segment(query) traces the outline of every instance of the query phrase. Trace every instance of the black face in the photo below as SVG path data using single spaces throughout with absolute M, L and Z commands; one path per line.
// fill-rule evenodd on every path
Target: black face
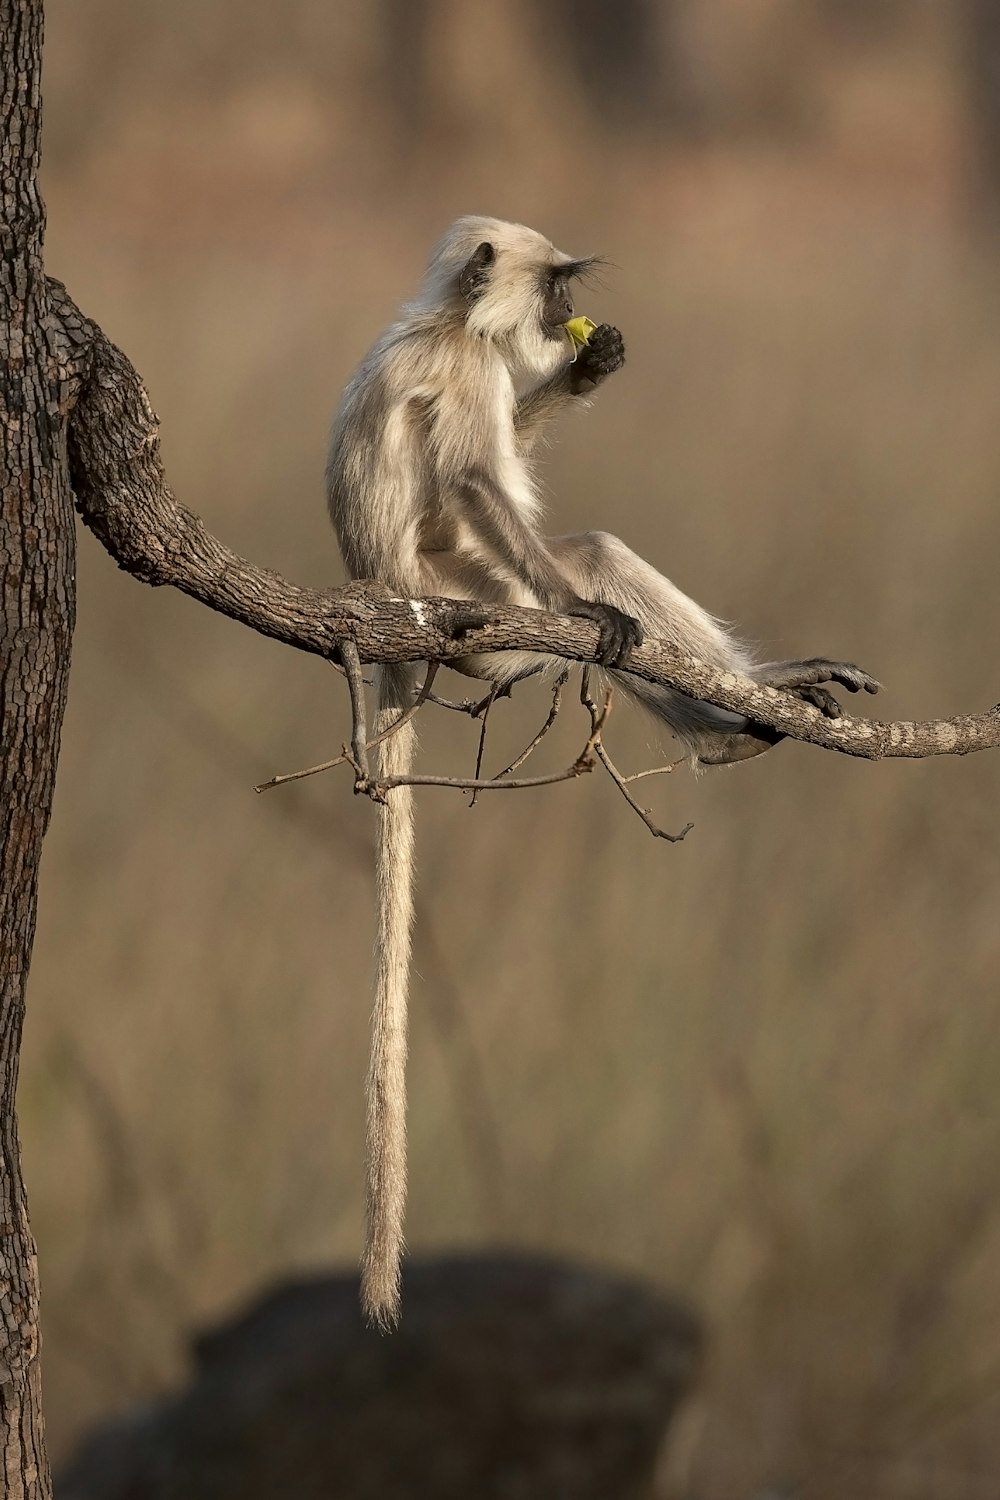
M 574 306 L 570 286 L 570 272 L 561 268 L 547 270 L 544 276 L 542 321 L 548 331 L 552 333 L 560 332 L 564 324 L 574 316 Z

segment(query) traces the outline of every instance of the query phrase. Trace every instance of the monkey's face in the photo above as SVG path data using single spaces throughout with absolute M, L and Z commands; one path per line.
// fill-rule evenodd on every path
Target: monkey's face
M 547 378 L 572 359 L 574 350 L 564 326 L 574 311 L 571 283 L 573 265 L 538 235 L 529 244 L 518 238 L 497 236 L 477 246 L 463 268 L 458 282 L 466 305 L 466 327 L 471 336 L 488 339 L 502 356 L 518 388 Z
M 575 313 L 571 282 L 594 265 L 592 259 L 577 260 L 557 250 L 544 236 L 529 227 L 486 217 L 469 217 L 458 220 L 437 247 L 429 268 L 421 301 L 423 307 L 461 310 L 467 332 L 474 338 L 487 340 L 499 351 L 518 387 L 544 380 L 572 361 L 576 349 L 564 326 Z
M 582 270 L 582 264 L 562 255 L 539 236 L 534 244 L 491 245 L 493 260 L 482 245 L 475 252 L 474 288 L 466 319 L 469 332 L 490 338 L 505 360 L 517 387 L 526 387 L 548 378 L 574 359 L 575 347 L 564 326 L 574 315 L 573 278 Z
M 541 321 L 544 331 L 552 338 L 565 339 L 564 325 L 574 316 L 574 306 L 570 282 L 570 272 L 561 267 L 554 267 L 543 270 L 543 284 Z

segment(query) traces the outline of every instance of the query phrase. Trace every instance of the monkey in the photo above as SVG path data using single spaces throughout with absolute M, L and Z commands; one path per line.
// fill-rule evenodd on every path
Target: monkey
M 823 659 L 758 664 L 744 642 L 613 535 L 600 531 L 554 537 L 543 535 L 540 497 L 531 469 L 532 452 L 551 417 L 566 406 L 586 405 L 599 384 L 624 366 L 625 344 L 619 329 L 601 323 L 580 349 L 565 326 L 574 316 L 573 283 L 595 268 L 594 257 L 573 258 L 528 226 L 470 215 L 456 221 L 434 249 L 420 292 L 372 348 L 345 389 L 333 426 L 325 479 L 330 513 L 348 576 L 377 581 L 405 600 L 431 596 L 529 606 L 591 620 L 599 627 L 598 661 L 618 685 L 666 725 L 700 766 L 732 763 L 763 753 L 782 737 L 776 730 L 620 671 L 645 635 L 667 641 L 708 663 L 797 694 L 831 717 L 842 710 L 825 682 L 874 693 L 879 685 L 856 665 Z M 375 1000 L 367 1087 L 366 1226 L 361 1272 L 361 1301 L 369 1321 L 388 1328 L 398 1320 L 406 1179 L 405 1104 L 406 1009 L 413 909 L 413 789 L 392 788 L 379 810 Z M 465 656 L 449 664 L 502 688 L 553 663 L 537 653 L 506 652 Z M 378 666 L 375 735 L 388 730 L 415 698 L 413 665 Z M 405 775 L 411 768 L 417 738 L 410 721 L 378 745 L 378 775 Z

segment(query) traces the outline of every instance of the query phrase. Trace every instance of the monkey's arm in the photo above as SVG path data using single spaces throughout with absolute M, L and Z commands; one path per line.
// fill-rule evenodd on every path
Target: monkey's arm
M 600 628 L 600 659 L 604 666 L 620 665 L 633 645 L 641 645 L 643 634 L 639 622 L 615 607 L 601 601 L 584 599 L 577 595 L 541 538 L 525 520 L 516 504 L 491 475 L 483 471 L 470 471 L 453 479 L 450 487 L 460 501 L 475 532 L 486 547 L 500 558 L 521 582 L 529 588 L 544 609 L 593 620 Z
M 522 397 L 517 403 L 514 416 L 514 427 L 520 447 L 525 454 L 531 451 L 540 435 L 544 426 L 559 410 L 573 399 L 568 368 Z
M 575 359 L 547 382 L 529 392 L 517 402 L 514 418 L 515 430 L 522 449 L 529 453 L 545 423 L 563 407 L 577 398 L 590 396 L 602 380 L 622 367 L 625 357 L 624 342 L 620 331 L 608 324 L 601 324 L 591 335 L 587 344 L 579 350 Z

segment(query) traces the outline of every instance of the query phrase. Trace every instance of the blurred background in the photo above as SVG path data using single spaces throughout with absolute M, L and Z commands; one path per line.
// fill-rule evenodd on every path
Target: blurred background
M 321 489 L 327 426 L 346 376 L 419 279 L 431 242 L 458 212 L 483 212 L 530 222 L 571 252 L 603 251 L 612 265 L 578 309 L 624 329 L 629 361 L 586 414 L 565 419 L 543 461 L 554 531 L 607 526 L 773 654 L 854 658 L 887 684 L 873 711 L 892 719 L 981 711 L 997 700 L 1000 529 L 1000 12 L 990 0 L 575 0 L 481 6 L 466 0 L 172 0 L 49 0 L 45 84 L 48 266 L 142 371 L 162 423 L 166 469 L 177 494 L 235 549 L 308 585 L 342 579 Z M 478 802 L 433 790 L 419 797 L 420 896 L 412 1046 L 410 1245 L 418 1252 L 499 1244 L 568 1254 L 644 1277 L 696 1308 L 707 1330 L 708 1360 L 665 1467 L 662 1493 L 726 1500 L 784 1481 L 810 1496 L 992 1497 L 1000 1458 L 1000 933 L 996 755 L 872 766 L 790 743 L 743 768 L 639 784 L 666 826 L 696 825 L 682 846 L 654 841 L 605 777 Z M 357 1261 L 370 964 L 372 811 L 340 772 L 255 797 L 253 783 L 335 754 L 348 729 L 346 693 L 333 672 L 170 593 L 136 586 L 82 533 L 75 669 L 43 883 L 20 1098 L 26 1170 L 42 1267 L 48 1436 L 58 1460 L 96 1419 L 170 1389 L 185 1376 L 187 1334 L 288 1273 Z M 492 715 L 486 764 L 498 769 L 546 713 L 545 689 L 525 687 Z M 423 734 L 425 768 L 471 769 L 479 727 L 430 709 Z M 668 760 L 649 724 L 621 705 L 606 738 L 627 770 Z M 585 726 L 571 702 L 537 764 L 556 766 L 577 754 Z

